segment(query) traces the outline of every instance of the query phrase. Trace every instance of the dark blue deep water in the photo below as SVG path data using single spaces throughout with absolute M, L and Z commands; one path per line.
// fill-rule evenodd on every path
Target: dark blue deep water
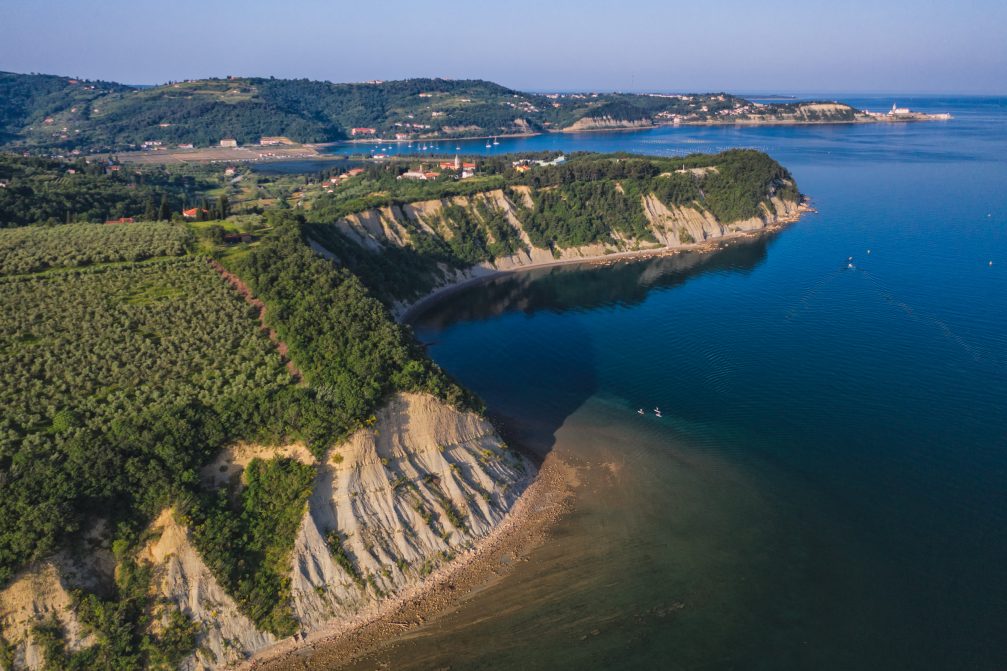
M 531 448 L 573 464 L 580 473 L 572 512 L 560 522 L 551 540 L 511 573 L 443 617 L 361 662 L 360 669 L 387 663 L 391 668 L 660 669 L 1007 669 L 1007 99 L 918 98 L 897 100 L 915 109 L 952 112 L 951 122 L 890 125 L 771 128 L 691 128 L 505 140 L 491 152 L 537 149 L 631 151 L 663 155 L 740 146 L 762 148 L 788 167 L 818 211 L 770 238 L 731 245 L 710 255 L 689 254 L 604 268 L 553 268 L 500 278 L 451 297 L 418 320 L 414 330 L 442 366 L 483 397 L 493 413 Z M 854 105 L 883 110 L 892 99 L 848 99 Z M 659 405 L 664 418 L 635 414 Z

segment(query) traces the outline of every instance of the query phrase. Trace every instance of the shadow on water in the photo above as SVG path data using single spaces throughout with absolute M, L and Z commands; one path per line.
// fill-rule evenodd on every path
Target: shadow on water
M 507 440 L 528 450 L 534 457 L 544 458 L 555 444 L 555 434 L 565 421 L 599 390 L 591 330 L 575 316 L 600 309 L 630 307 L 644 302 L 652 291 L 671 289 L 705 273 L 749 273 L 764 262 L 775 234 L 726 243 L 715 251 L 684 251 L 674 255 L 641 260 L 614 262 L 610 265 L 568 265 L 530 270 L 499 276 L 446 297 L 415 317 L 413 324 L 417 337 L 428 346 L 441 365 L 484 399 L 492 416 Z M 501 350 L 477 351 L 473 341 L 445 343 L 455 325 L 479 322 L 494 331 L 493 340 Z M 562 338 L 559 342 L 548 315 L 564 314 Z M 516 370 L 535 370 L 534 379 L 512 374 Z M 577 351 L 575 359 L 563 354 Z
M 641 260 L 622 260 L 609 265 L 570 265 L 533 269 L 500 276 L 452 295 L 450 299 L 434 304 L 413 321 L 419 331 L 440 331 L 458 322 L 487 320 L 511 312 L 519 312 L 529 315 L 542 311 L 560 312 L 591 311 L 608 306 L 632 306 L 642 303 L 651 291 L 680 285 L 703 273 L 728 271 L 749 273 L 765 261 L 769 244 L 779 234 L 776 233 L 727 245 L 713 252 L 687 250 L 674 255 Z

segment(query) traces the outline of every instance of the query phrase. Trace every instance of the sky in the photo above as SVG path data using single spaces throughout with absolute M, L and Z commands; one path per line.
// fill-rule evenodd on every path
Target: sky
M 339 82 L 416 77 L 483 78 L 522 90 L 663 91 L 931 93 L 1007 93 L 1007 0 L 691 0 L 687 2 L 650 0 L 508 0 L 504 2 L 461 0 L 0 0 L 0 71 L 37 72 L 139 84 L 215 76 L 240 75 L 319 79 Z

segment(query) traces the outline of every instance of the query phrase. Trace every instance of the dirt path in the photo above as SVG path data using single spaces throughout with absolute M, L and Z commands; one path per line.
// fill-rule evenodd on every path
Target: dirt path
M 302 373 L 290 359 L 288 354 L 289 348 L 279 337 L 277 333 L 267 324 L 266 317 L 267 309 L 265 304 L 253 294 L 251 290 L 240 278 L 223 267 L 217 260 L 209 259 L 209 265 L 243 297 L 246 303 L 257 309 L 260 326 L 274 344 L 278 352 L 284 361 L 289 373 L 299 381 L 304 379 Z

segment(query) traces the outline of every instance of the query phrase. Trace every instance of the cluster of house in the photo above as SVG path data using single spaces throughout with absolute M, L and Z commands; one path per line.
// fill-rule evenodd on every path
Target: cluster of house
M 665 111 L 660 112 L 655 115 L 655 119 L 676 124 L 688 121 L 696 121 L 706 119 L 710 108 L 706 105 L 700 105 L 695 111 L 684 113 Z M 718 110 L 714 115 L 722 117 L 742 117 L 757 112 L 757 108 L 763 106 L 757 103 L 743 105 L 737 102 L 734 107 Z
M 443 161 L 439 163 L 439 170 L 426 170 L 422 164 L 415 170 L 410 170 L 398 176 L 398 180 L 415 180 L 424 181 L 437 179 L 446 173 L 451 173 L 462 179 L 467 179 L 473 177 L 476 173 L 476 163 L 472 162 L 463 162 L 457 154 L 453 161 Z
M 512 162 L 512 165 L 517 172 L 526 172 L 535 166 L 553 166 L 560 165 L 566 162 L 566 157 L 562 154 L 550 160 L 541 160 L 521 159 Z
M 353 168 L 344 173 L 323 181 L 320 185 L 329 193 L 333 193 L 333 188 L 351 178 L 359 175 L 363 173 L 365 169 L 359 168 Z
M 533 104 L 529 101 L 523 99 L 517 102 L 502 101 L 501 104 L 516 110 L 527 113 L 535 113 L 540 111 L 538 107 Z

